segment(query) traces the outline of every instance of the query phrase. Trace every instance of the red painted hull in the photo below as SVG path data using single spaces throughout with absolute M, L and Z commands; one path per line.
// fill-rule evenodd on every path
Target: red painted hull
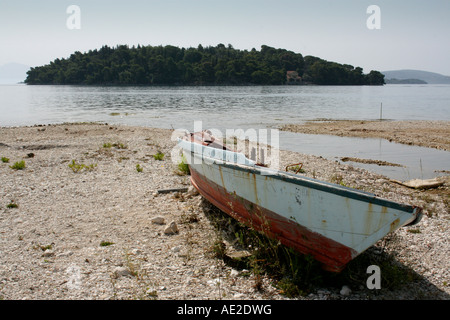
M 240 222 L 254 229 L 263 233 L 269 237 L 278 240 L 283 244 L 296 250 L 301 253 L 310 255 L 323 264 L 325 270 L 336 272 L 340 272 L 345 266 L 350 261 L 357 255 L 356 251 L 346 246 L 324 236 L 312 231 L 305 227 L 276 213 L 248 201 L 235 194 L 227 192 L 224 188 L 198 173 L 191 167 L 191 181 L 195 188 L 207 199 L 214 205 Z

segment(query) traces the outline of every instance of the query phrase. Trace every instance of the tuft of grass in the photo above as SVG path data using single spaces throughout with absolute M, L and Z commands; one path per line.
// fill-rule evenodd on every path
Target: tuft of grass
M 226 247 L 223 241 L 219 236 L 214 242 L 212 245 L 211 251 L 212 251 L 214 257 L 221 259 L 223 259 L 225 256 L 226 251 Z
M 18 208 L 18 204 L 16 204 L 12 199 L 11 204 L 10 202 L 7 206 L 7 208 L 11 209 L 14 208 Z
M 302 296 L 306 295 L 299 287 L 299 286 L 295 284 L 295 282 L 291 281 L 293 280 L 286 277 L 287 278 L 283 278 L 277 282 L 276 286 L 280 291 L 282 294 L 289 298 L 293 298 L 298 296 Z
M 100 246 L 104 247 L 107 246 L 113 245 L 115 243 L 108 241 L 102 241 L 100 244 Z
M 42 251 L 51 250 L 52 248 L 52 244 L 48 244 L 50 245 L 40 245 L 39 247 Z
M 178 168 L 179 172 L 185 175 L 189 175 L 190 174 L 190 170 L 185 157 L 184 158 L 184 154 L 182 157 L 182 161 L 178 164 Z
M 129 147 L 125 144 L 120 142 L 116 142 L 118 143 L 114 143 L 113 146 L 118 149 L 126 149 Z
M 344 184 L 343 180 L 344 180 L 343 176 L 341 174 L 337 174 L 337 173 L 333 175 L 332 175 L 330 179 L 330 182 L 333 183 L 337 184 L 342 185 Z
M 73 172 L 77 173 L 83 170 L 90 171 L 97 167 L 97 164 L 92 164 L 88 165 L 82 164 L 78 164 L 75 160 L 71 160 L 73 161 L 68 165 L 72 170 Z
M 24 160 L 22 160 L 22 161 L 14 163 L 15 164 L 9 167 L 13 169 L 16 170 L 22 170 L 26 168 L 26 165 Z
M 306 171 L 299 165 L 292 165 L 294 166 L 290 166 L 288 170 L 296 173 L 305 173 Z
M 124 114 L 117 112 L 112 112 L 108 115 L 113 116 L 119 116 L 123 115 L 126 116 L 131 115 L 127 112 L 123 113 Z
M 160 161 L 162 161 L 164 157 L 164 153 L 163 153 L 160 151 L 158 151 L 154 156 L 153 154 L 154 159 Z
M 3 163 L 9 163 L 10 159 L 6 157 L 2 157 L 1 160 Z
M 108 149 L 109 149 L 113 147 L 117 149 L 127 149 L 128 147 L 127 145 L 121 142 L 112 143 L 106 142 L 108 143 L 103 143 L 103 148 Z
M 136 167 L 137 172 L 143 172 L 143 168 L 139 165 L 141 164 L 137 164 Z

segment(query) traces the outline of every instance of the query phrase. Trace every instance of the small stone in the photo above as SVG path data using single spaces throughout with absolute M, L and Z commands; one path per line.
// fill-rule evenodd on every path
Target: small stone
M 188 189 L 187 194 L 189 197 L 193 197 L 198 195 L 199 193 L 197 189 L 193 186 L 190 186 Z
M 71 251 L 67 251 L 60 253 L 56 256 L 59 257 L 68 257 L 72 255 L 74 253 Z
M 233 277 L 235 277 L 239 275 L 239 271 L 238 271 L 234 269 L 232 269 L 231 273 L 230 271 L 230 276 Z
M 175 253 L 177 253 L 181 251 L 182 246 L 176 246 L 172 248 L 171 251 Z
M 42 253 L 42 257 L 51 257 L 55 255 L 54 251 L 52 250 L 45 250 L 43 254 Z
M 344 285 L 341 290 L 340 293 L 341 295 L 345 296 L 349 296 L 351 294 L 351 290 L 348 286 Z
M 331 293 L 327 290 L 323 289 L 319 289 L 318 291 L 317 289 L 317 294 L 322 295 L 328 295 Z
M 116 278 L 127 276 L 131 276 L 132 275 L 130 271 L 127 268 L 123 267 L 118 267 L 114 269 L 113 274 L 115 277 Z
M 156 297 L 158 296 L 157 291 L 156 289 L 152 288 L 151 288 L 147 290 L 146 293 L 147 296 Z
M 179 230 L 178 229 L 177 225 L 173 220 L 169 225 L 164 231 L 165 234 L 168 235 L 172 235 L 178 233 Z
M 208 285 L 213 286 L 217 286 L 221 285 L 223 281 L 221 280 L 223 279 L 217 278 L 213 279 L 207 281 Z
M 133 249 L 131 252 L 131 254 L 135 255 L 139 255 L 143 253 L 142 252 L 140 249 Z
M 165 224 L 165 220 L 164 217 L 158 216 L 153 218 L 152 217 L 151 222 L 154 224 L 162 225 Z

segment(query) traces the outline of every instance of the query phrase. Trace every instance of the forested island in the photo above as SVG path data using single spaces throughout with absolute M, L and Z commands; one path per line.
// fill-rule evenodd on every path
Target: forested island
M 278 49 L 263 45 L 260 50 L 238 50 L 229 45 L 220 44 L 214 47 L 200 45 L 196 48 L 181 48 L 174 46 L 135 46 L 119 45 L 115 47 L 104 46 L 100 49 L 91 50 L 85 53 L 75 52 L 69 58 L 57 59 L 46 65 L 32 68 L 28 71 L 25 83 L 30 84 L 81 85 L 274 85 L 297 84 L 334 85 L 384 85 L 384 75 L 376 70 L 364 75 L 362 68 L 328 61 L 312 56 L 306 56 L 283 49 Z

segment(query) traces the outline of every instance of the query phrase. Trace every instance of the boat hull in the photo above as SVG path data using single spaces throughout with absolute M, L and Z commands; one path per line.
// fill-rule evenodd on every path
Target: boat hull
M 340 272 L 348 262 L 389 233 L 404 225 L 415 223 L 421 218 L 421 208 L 403 205 L 378 198 L 371 194 L 333 184 L 279 171 L 273 171 L 268 173 L 266 169 L 249 163 L 243 165 L 211 158 L 209 152 L 195 152 L 185 144 L 183 148 L 185 156 L 190 159 L 191 181 L 195 188 L 214 205 L 237 220 L 304 254 L 309 254 L 322 263 L 326 270 Z M 203 146 L 203 151 L 208 148 Z

